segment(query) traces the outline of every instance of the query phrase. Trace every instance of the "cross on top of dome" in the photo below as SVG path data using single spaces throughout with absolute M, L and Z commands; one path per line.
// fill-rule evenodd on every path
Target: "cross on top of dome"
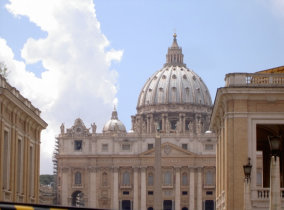
M 183 64 L 183 59 L 182 48 L 178 46 L 177 39 L 176 40 L 177 35 L 175 32 L 173 35 L 173 42 L 171 47 L 169 49 L 168 47 L 168 52 L 166 56 L 166 62 L 165 66 L 185 66 L 184 62 Z

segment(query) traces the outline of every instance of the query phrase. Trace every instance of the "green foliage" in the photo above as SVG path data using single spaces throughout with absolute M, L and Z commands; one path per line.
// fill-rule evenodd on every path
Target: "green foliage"
M 1 62 L 0 63 L 0 75 L 4 77 L 5 78 L 7 78 L 7 74 L 8 70 L 5 64 Z
M 40 175 L 40 184 L 45 185 L 52 185 L 50 184 L 54 183 L 54 175 L 50 175 L 46 174 L 48 175 Z

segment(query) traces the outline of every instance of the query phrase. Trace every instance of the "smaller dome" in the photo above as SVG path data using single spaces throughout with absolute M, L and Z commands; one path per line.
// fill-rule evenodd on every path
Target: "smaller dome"
M 116 110 L 114 109 L 113 113 L 112 111 L 112 116 L 110 120 L 104 125 L 103 129 L 103 133 L 126 133 L 126 129 L 123 123 L 118 119 L 118 115 Z

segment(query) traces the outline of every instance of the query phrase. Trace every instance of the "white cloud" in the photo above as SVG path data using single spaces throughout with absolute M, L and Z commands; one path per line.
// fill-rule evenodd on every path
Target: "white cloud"
M 11 0 L 6 7 L 14 16 L 25 16 L 47 33 L 47 37 L 36 40 L 32 38 L 28 39 L 23 48 L 21 54 L 25 62 L 15 60 L 14 55 L 12 51 L 4 40 L 0 38 L 0 60 L 4 61 L 10 71 L 8 78 L 9 82 L 21 91 L 20 92 L 42 111 L 42 117 L 49 125 L 47 130 L 43 132 L 41 148 L 41 173 L 52 173 L 51 157 L 53 150 L 54 140 L 54 136 L 58 134 L 61 122 L 65 122 L 66 127 L 71 127 L 76 117 L 81 117 L 87 126 L 92 122 L 96 122 L 99 128 L 103 127 L 103 123 L 110 117 L 112 106 L 117 103 L 116 92 L 117 94 L 117 79 L 118 73 L 114 70 L 110 70 L 112 60 L 120 61 L 123 52 L 112 49 L 106 50 L 110 43 L 100 30 L 100 24 L 96 17 L 93 1 L 89 0 L 80 1 L 76 0 Z M 41 61 L 43 66 L 46 70 L 41 74 L 41 78 L 36 77 L 34 74 L 26 69 L 26 64 L 30 64 Z

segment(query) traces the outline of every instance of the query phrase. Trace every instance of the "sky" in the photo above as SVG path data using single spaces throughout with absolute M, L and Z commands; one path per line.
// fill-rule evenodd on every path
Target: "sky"
M 119 118 L 125 125 L 127 130 L 131 130 L 131 115 L 135 115 L 138 96 L 144 84 L 149 77 L 162 67 L 166 60 L 167 48 L 172 45 L 172 34 L 176 31 L 178 43 L 182 48 L 186 65 L 200 76 L 207 86 L 214 101 L 217 88 L 224 86 L 224 78 L 227 73 L 238 72 L 254 72 L 284 65 L 284 0 L 203 0 L 199 1 L 191 0 L 88 0 L 0 0 L 0 61 L 6 65 L 9 71 L 7 78 L 8 82 L 19 90 L 23 96 L 27 98 L 42 111 L 41 116 L 48 124 L 48 128 L 41 133 L 41 174 L 52 174 L 52 155 L 54 147 L 55 137 L 59 134 L 61 122 L 68 128 L 72 126 L 76 118 L 80 117 L 88 128 L 94 121 L 98 127 L 97 131 L 101 132 L 104 124 L 109 120 L 114 106 L 116 106 Z

